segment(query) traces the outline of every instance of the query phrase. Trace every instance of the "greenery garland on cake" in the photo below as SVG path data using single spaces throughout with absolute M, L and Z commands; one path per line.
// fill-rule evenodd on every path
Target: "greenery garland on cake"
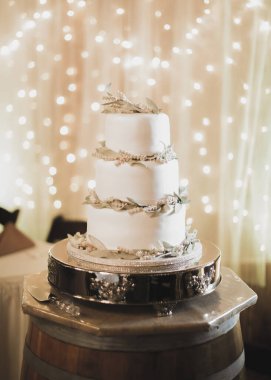
M 115 161 L 117 166 L 122 164 L 127 163 L 131 165 L 140 165 L 145 166 L 142 162 L 150 161 L 154 161 L 160 163 L 166 163 L 172 160 L 177 159 L 177 156 L 173 149 L 171 145 L 163 147 L 165 148 L 160 152 L 148 154 L 136 154 L 138 155 L 133 154 L 123 151 L 116 152 L 112 150 L 107 147 L 105 141 L 100 142 L 100 147 L 96 148 L 96 150 L 93 154 L 94 157 L 108 161 Z
M 177 258 L 182 256 L 191 254 L 196 246 L 200 242 L 197 236 L 197 230 L 190 232 L 188 227 L 185 238 L 183 242 L 175 246 L 163 241 L 159 241 L 153 249 L 132 249 L 130 250 L 123 247 L 119 247 L 115 250 L 110 250 L 99 240 L 93 236 L 79 233 L 79 232 L 74 235 L 68 235 L 68 239 L 71 246 L 77 250 L 85 252 L 92 257 L 107 259 L 134 260 L 144 260 Z
M 152 217 L 158 216 L 159 214 L 164 213 L 172 214 L 178 212 L 178 208 L 183 204 L 189 203 L 189 201 L 186 195 L 186 189 L 180 189 L 178 194 L 167 195 L 159 200 L 152 204 L 148 204 L 139 202 L 127 197 L 127 200 L 122 200 L 111 197 L 104 200 L 101 200 L 94 189 L 90 189 L 88 195 L 85 200 L 84 204 L 89 204 L 96 208 L 107 208 L 112 209 L 116 211 L 127 211 L 132 214 L 140 212 L 144 212 L 148 215 Z

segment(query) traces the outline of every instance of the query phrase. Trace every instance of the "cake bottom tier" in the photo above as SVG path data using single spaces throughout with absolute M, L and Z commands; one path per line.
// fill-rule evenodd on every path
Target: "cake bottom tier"
M 140 249 L 152 249 L 158 247 L 159 242 L 164 242 L 173 246 L 181 243 L 185 238 L 186 231 L 185 226 L 185 214 L 186 208 L 184 204 L 177 213 L 169 214 L 161 214 L 157 216 L 150 216 L 142 212 L 134 214 L 124 211 L 117 212 L 111 209 L 96 209 L 90 206 L 88 210 L 87 231 L 87 236 L 93 236 L 97 239 L 104 245 L 106 249 L 110 249 L 114 250 L 121 247 L 127 250 Z

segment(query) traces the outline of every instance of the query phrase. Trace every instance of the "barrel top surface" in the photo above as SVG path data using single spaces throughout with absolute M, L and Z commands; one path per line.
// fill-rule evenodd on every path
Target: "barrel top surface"
M 162 317 L 158 317 L 152 307 L 119 305 L 106 305 L 96 304 L 92 302 L 81 302 L 75 299 L 71 300 L 80 308 L 80 315 L 75 317 L 61 310 L 54 303 L 44 302 L 39 302 L 33 298 L 27 289 L 32 286 L 51 290 L 47 280 L 47 272 L 43 272 L 39 274 L 31 275 L 25 277 L 22 307 L 24 312 L 30 316 L 42 318 L 55 323 L 68 327 L 77 329 L 98 336 L 138 335 L 167 334 L 185 332 L 207 331 L 216 328 L 221 324 L 256 303 L 257 297 L 253 290 L 236 275 L 230 268 L 222 267 L 222 280 L 216 290 L 210 294 L 192 299 L 185 300 L 177 304 L 176 308 L 171 316 Z

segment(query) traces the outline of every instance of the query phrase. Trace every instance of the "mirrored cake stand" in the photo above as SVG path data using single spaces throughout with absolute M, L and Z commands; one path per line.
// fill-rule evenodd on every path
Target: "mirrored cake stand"
M 164 316 L 171 315 L 176 305 L 185 299 L 206 295 L 214 291 L 221 281 L 221 272 L 220 267 L 221 257 L 220 250 L 211 242 L 202 242 L 203 252 L 202 257 L 198 262 L 181 265 L 175 261 L 148 266 L 121 266 L 99 264 L 77 259 L 67 254 L 67 238 L 55 244 L 49 251 L 48 270 L 48 280 L 51 286 L 61 293 L 83 301 L 89 301 L 97 303 L 119 305 L 152 305 L 155 309 L 158 316 Z

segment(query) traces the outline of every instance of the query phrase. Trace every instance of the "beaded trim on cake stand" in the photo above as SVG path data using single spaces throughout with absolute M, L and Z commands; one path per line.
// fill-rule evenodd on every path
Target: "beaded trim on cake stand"
M 170 315 L 177 304 L 185 299 L 197 296 L 203 296 L 214 291 L 221 281 L 220 264 L 220 251 L 216 246 L 208 242 L 202 243 L 202 248 L 204 253 L 198 262 L 187 265 L 179 265 L 172 264 L 171 270 L 163 267 L 155 268 L 149 268 L 149 272 L 145 273 L 140 272 L 144 267 L 137 267 L 135 272 L 129 267 L 123 266 L 101 265 L 77 259 L 67 254 L 67 239 L 55 244 L 49 251 L 48 278 L 50 284 L 62 293 L 81 300 L 104 304 L 121 305 L 138 305 L 153 306 L 159 316 Z

